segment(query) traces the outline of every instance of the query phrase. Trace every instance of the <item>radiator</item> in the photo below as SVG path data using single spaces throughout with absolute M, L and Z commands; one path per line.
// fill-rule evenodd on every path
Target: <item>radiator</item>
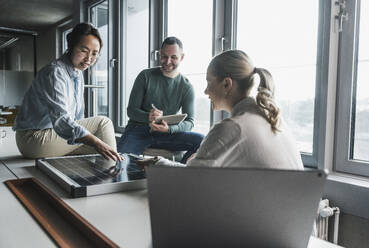
M 329 204 L 329 200 L 327 199 L 322 199 L 319 204 L 318 213 L 315 224 L 313 232 L 313 235 L 321 239 L 328 241 L 328 231 L 329 221 L 330 217 L 334 215 L 334 224 L 333 239 L 333 243 L 337 244 L 338 242 L 339 217 L 340 211 L 338 207 L 330 207 Z

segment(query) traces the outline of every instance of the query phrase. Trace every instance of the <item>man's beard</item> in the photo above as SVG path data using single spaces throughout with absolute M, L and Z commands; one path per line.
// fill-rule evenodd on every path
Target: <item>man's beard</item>
M 162 71 L 163 70 L 167 72 L 171 72 L 174 71 L 178 68 L 178 64 L 171 64 L 170 66 L 166 66 L 163 64 L 161 64 Z M 163 68 L 167 68 L 170 67 L 172 68 L 169 70 Z

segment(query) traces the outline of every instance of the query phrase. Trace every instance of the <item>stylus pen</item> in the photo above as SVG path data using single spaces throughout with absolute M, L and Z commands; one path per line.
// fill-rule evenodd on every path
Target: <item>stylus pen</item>
M 151 107 L 157 110 L 158 110 L 158 107 L 157 109 L 153 103 L 151 103 Z

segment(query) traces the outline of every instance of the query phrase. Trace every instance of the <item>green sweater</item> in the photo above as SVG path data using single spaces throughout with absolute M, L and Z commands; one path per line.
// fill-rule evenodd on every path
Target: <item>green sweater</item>
M 183 113 L 187 113 L 187 117 L 184 121 L 176 125 L 169 125 L 169 132 L 172 133 L 189 131 L 193 128 L 194 114 L 194 91 L 192 86 L 187 78 L 180 74 L 174 78 L 170 78 L 163 75 L 159 67 L 144 70 L 138 75 L 134 83 L 130 96 L 127 112 L 130 119 L 129 124 L 149 124 L 149 113 L 151 109 L 151 104 L 154 104 L 155 107 L 163 111 L 163 115 L 170 115 L 177 114 L 181 108 Z

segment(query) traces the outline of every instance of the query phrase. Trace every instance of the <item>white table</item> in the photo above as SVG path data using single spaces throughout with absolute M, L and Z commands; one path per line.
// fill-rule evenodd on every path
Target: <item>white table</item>
M 122 247 L 127 247 L 140 248 L 151 247 L 151 233 L 147 194 L 147 190 L 124 192 L 82 198 L 70 199 L 63 190 L 35 167 L 33 160 L 27 160 L 9 153 L 5 161 L 7 168 L 0 162 L 0 178 L 2 182 L 8 179 L 15 178 L 15 174 L 18 178 L 35 177 L 63 200 L 83 217 L 118 245 Z M 0 247 L 54 247 L 55 245 L 43 230 L 17 200 L 4 184 L 0 184 Z M 340 247 L 316 238 L 312 237 L 309 244 L 308 248 L 335 248 Z

